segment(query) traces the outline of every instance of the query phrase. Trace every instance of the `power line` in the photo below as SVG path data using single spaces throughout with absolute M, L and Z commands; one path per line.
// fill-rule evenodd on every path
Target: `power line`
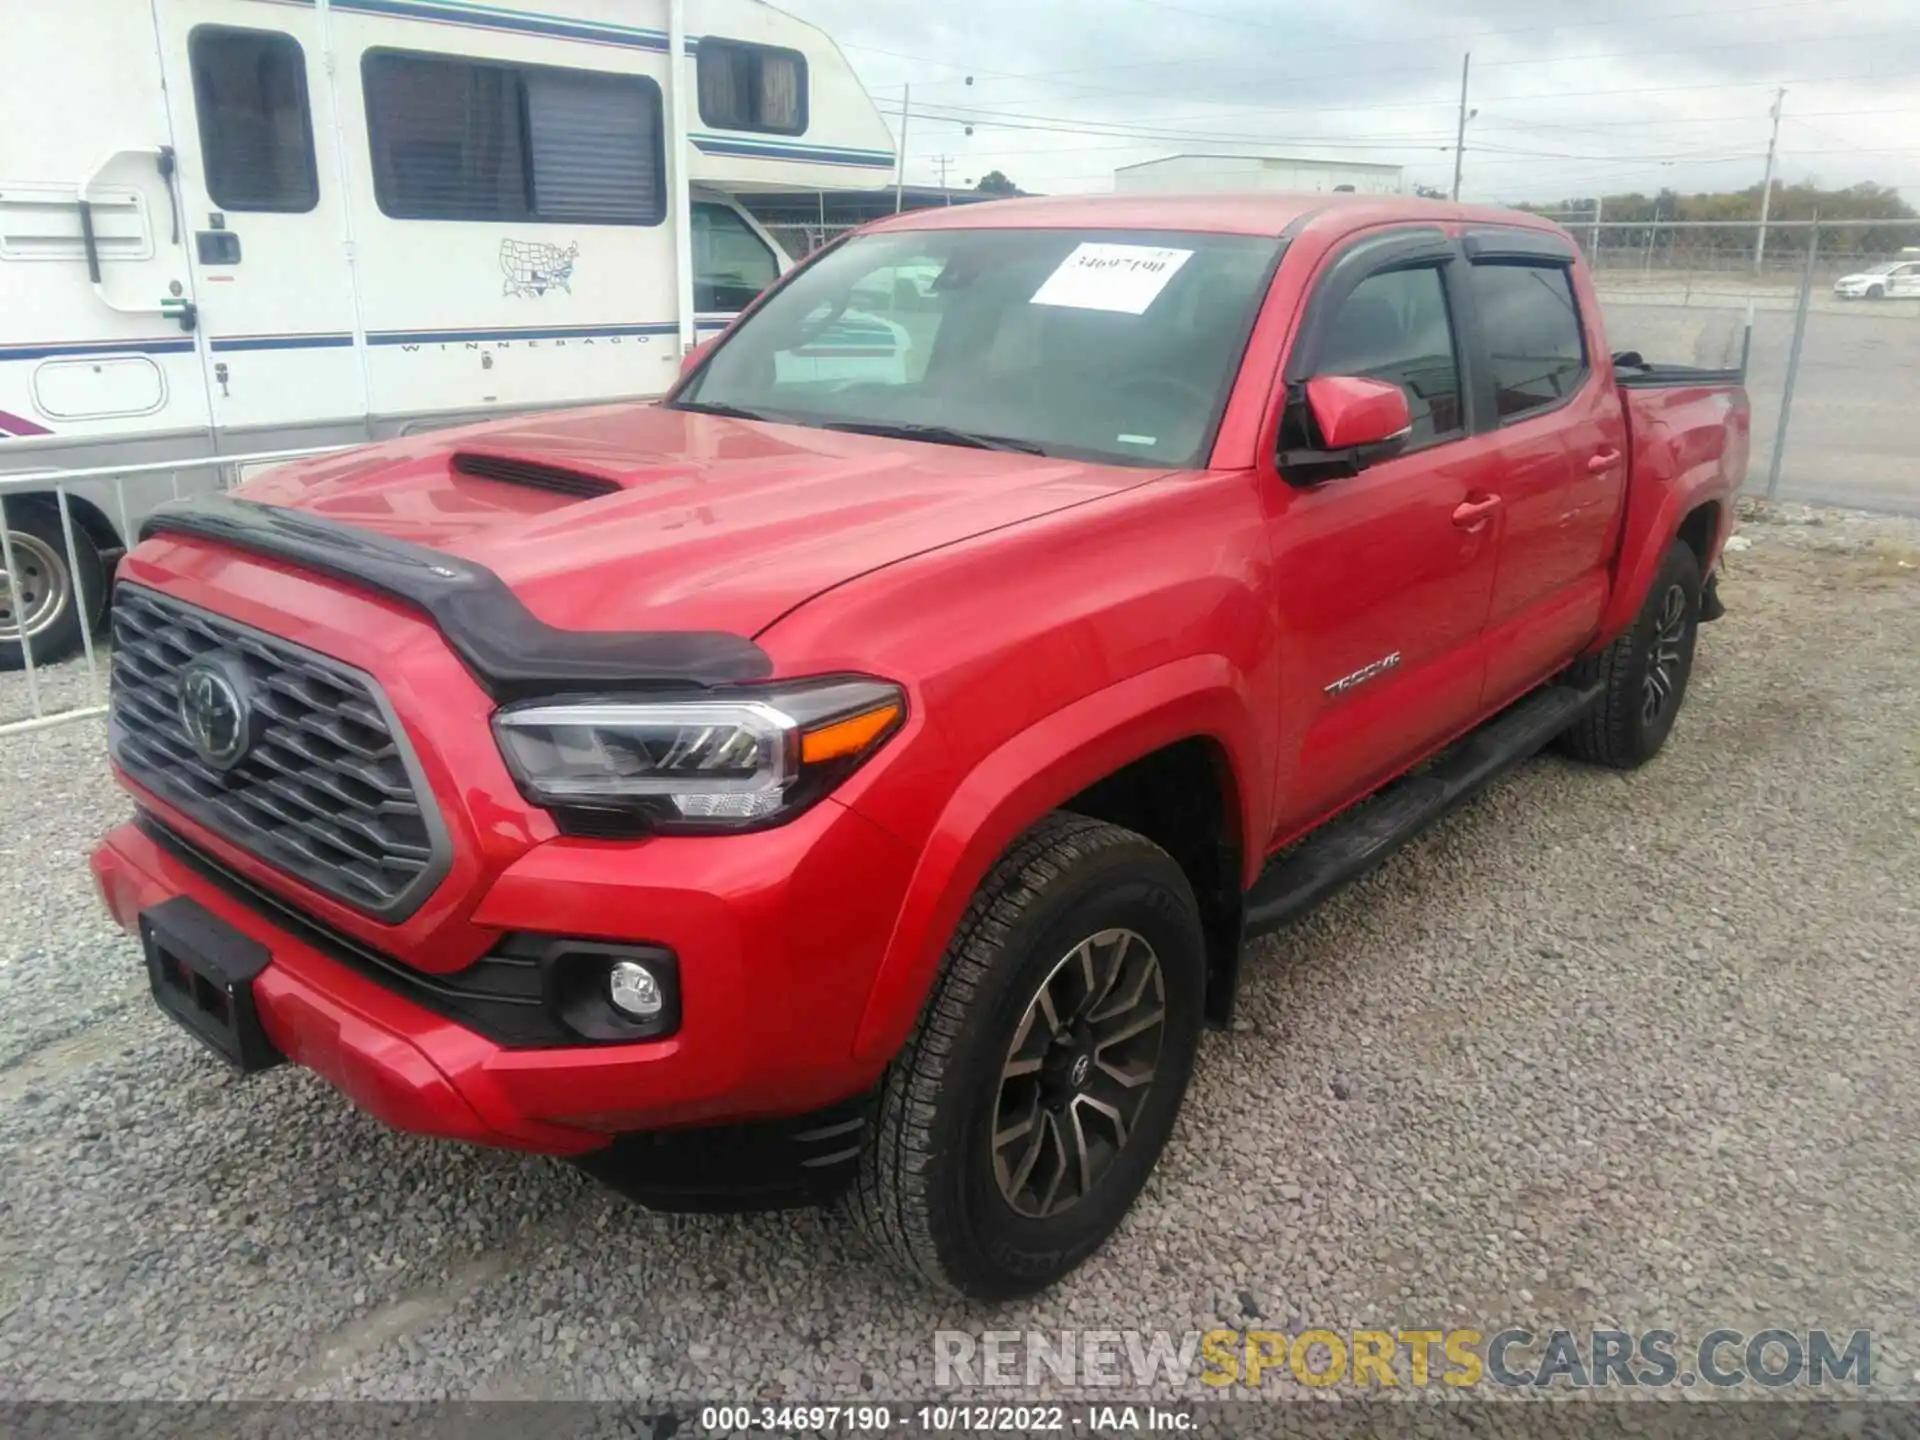
M 1914 26 L 1896 29 L 1759 40 L 1736 40 L 1674 49 L 1626 50 L 1483 61 L 1479 69 L 1531 68 L 1606 60 L 1640 60 L 1758 46 L 1805 46 L 1823 43 L 1846 43 L 1914 35 Z M 1351 79 L 1375 80 L 1382 77 L 1451 73 L 1451 64 L 1383 68 L 1374 66 L 1355 71 L 1318 71 L 1306 77 L 1270 77 L 1259 82 L 1264 85 L 1333 82 Z M 1042 98 L 1042 103 L 1058 106 L 1078 105 L 1097 100 L 1164 93 L 1165 86 L 1142 89 L 1125 87 L 1081 91 L 1075 94 Z M 1311 105 L 1291 108 L 1320 110 L 1343 108 Z M 966 107 L 958 102 L 939 102 L 954 108 L 988 108 L 992 107 Z M 1751 81 L 1751 86 L 1771 86 L 1774 81 Z M 1871 76 L 1842 78 L 1879 78 Z
M 1361 37 L 1315 46 L 1289 46 L 1289 56 L 1316 54 L 1359 47 L 1428 45 L 1501 40 L 1512 36 L 1624 25 L 1652 25 L 1697 18 L 1723 19 L 1760 13 L 1816 7 L 1831 12 L 1838 0 L 1773 0 L 1760 5 L 1626 16 L 1612 14 L 1598 19 L 1502 28 L 1465 35 L 1455 33 L 1402 37 Z M 1027 72 L 997 71 L 956 61 L 909 54 L 843 40 L 843 48 L 870 50 L 899 58 L 966 72 L 977 78 L 1056 81 L 1063 76 L 1214 63 L 1244 58 L 1244 54 L 1186 57 Z M 937 80 L 925 83 L 928 89 L 962 82 Z M 1796 43 L 1790 37 L 1781 41 L 1757 43 Z M 1535 57 L 1533 63 L 1558 57 Z

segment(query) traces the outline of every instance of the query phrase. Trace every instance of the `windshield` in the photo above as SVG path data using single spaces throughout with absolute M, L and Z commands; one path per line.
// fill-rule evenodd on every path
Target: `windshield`
M 1887 262 L 1868 267 L 1859 273 L 1867 275 L 1889 275 L 1899 268 L 1898 262 Z
M 1043 230 L 935 230 L 857 237 L 800 272 L 730 335 L 673 404 L 790 422 L 1131 464 L 1186 466 L 1203 463 L 1280 243 L 1270 238 L 1188 233 Z

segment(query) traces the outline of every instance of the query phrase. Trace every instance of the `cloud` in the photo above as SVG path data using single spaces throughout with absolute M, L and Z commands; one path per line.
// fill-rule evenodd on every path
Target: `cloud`
M 1405 166 L 1409 181 L 1450 182 L 1462 53 L 1473 52 L 1464 193 L 1477 199 L 1546 199 L 1629 189 L 1721 190 L 1759 183 L 1776 86 L 1788 87 L 1781 135 L 1782 177 L 1899 185 L 1920 201 L 1920 35 L 1907 0 L 1669 0 L 1662 6 L 1572 8 L 1557 0 L 1469 0 L 1471 13 L 1442 15 L 1418 0 L 1352 0 L 1337 7 L 1283 0 L 976 0 L 964 7 L 845 0 L 782 0 L 786 7 L 836 36 L 886 112 L 897 113 L 903 83 L 913 86 L 907 172 L 915 181 L 934 181 L 942 154 L 954 183 L 999 168 L 1032 190 L 1106 190 L 1114 167 L 1187 150 L 1371 159 Z

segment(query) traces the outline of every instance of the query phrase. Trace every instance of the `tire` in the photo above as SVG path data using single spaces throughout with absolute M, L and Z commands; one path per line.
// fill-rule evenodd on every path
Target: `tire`
M 1868 289 L 1865 293 L 1865 299 L 1876 301 L 1885 301 L 1888 297 L 1888 292 L 1884 286 L 1876 286 Z
M 90 623 L 97 626 L 106 613 L 106 570 L 97 549 L 76 516 L 73 523 L 74 550 L 78 561 L 77 575 L 69 563 L 65 536 L 57 504 L 37 498 L 12 501 L 7 507 L 9 537 L 24 593 L 17 598 L 4 579 L 0 578 L 0 671 L 24 668 L 21 637 L 22 613 L 34 663 L 45 664 L 64 659 L 82 649 L 82 600 Z M 5 576 L 5 563 L 0 563 L 0 577 Z
M 948 947 L 943 967 L 915 1031 L 883 1080 L 877 1115 L 846 1204 L 879 1252 L 909 1273 L 970 1298 L 996 1301 L 1040 1290 L 1071 1271 L 1107 1240 L 1136 1198 L 1169 1136 L 1190 1076 L 1202 1020 L 1204 948 L 1197 905 L 1184 874 L 1164 851 L 1132 831 L 1065 813 L 1049 816 L 1020 838 L 983 882 Z M 1064 1015 L 1087 990 L 1085 960 L 1105 988 L 1079 1020 Z M 1050 1041 L 1043 992 L 1072 1043 Z M 1152 1023 L 1153 971 L 1159 976 L 1161 1020 Z M 1107 1038 L 1089 1038 L 1086 1016 Z M 1108 1117 L 1119 1110 L 1124 1133 Z
M 1569 671 L 1566 683 L 1582 688 L 1598 683 L 1604 686 L 1602 700 L 1560 737 L 1560 747 L 1576 759 L 1620 769 L 1634 769 L 1654 757 L 1665 743 L 1684 700 L 1696 644 L 1701 605 L 1701 579 L 1696 558 L 1687 544 L 1676 540 L 1670 548 L 1633 625 L 1599 654 L 1576 663 Z

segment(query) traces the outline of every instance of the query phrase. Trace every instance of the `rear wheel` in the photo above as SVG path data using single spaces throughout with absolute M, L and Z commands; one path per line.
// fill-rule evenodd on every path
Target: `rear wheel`
M 37 665 L 63 659 L 82 648 L 82 614 L 95 624 L 104 612 L 105 576 L 103 563 L 83 527 L 74 522 L 73 538 L 78 570 L 70 563 L 58 508 L 40 500 L 15 500 L 7 506 L 8 541 L 13 563 L 10 575 L 0 551 L 0 671 L 23 668 L 23 636 Z
M 1001 1299 L 1040 1289 L 1075 1268 L 1111 1234 L 1137 1196 L 1171 1131 L 1191 1070 L 1201 1022 L 1204 951 L 1197 908 L 1184 874 L 1166 853 L 1137 833 L 1064 813 L 1048 818 L 1020 839 L 983 883 L 949 948 L 943 971 L 917 1028 L 883 1084 L 879 1113 L 849 1204 L 856 1219 L 879 1249 L 903 1269 L 977 1299 Z
M 1560 738 L 1561 748 L 1576 758 L 1621 769 L 1634 768 L 1652 758 L 1665 743 L 1685 697 L 1695 649 L 1701 602 L 1701 580 L 1696 558 L 1685 542 L 1674 541 L 1633 625 L 1601 653 L 1575 664 L 1566 682 L 1582 688 L 1597 683 L 1604 687 L 1601 701 Z

